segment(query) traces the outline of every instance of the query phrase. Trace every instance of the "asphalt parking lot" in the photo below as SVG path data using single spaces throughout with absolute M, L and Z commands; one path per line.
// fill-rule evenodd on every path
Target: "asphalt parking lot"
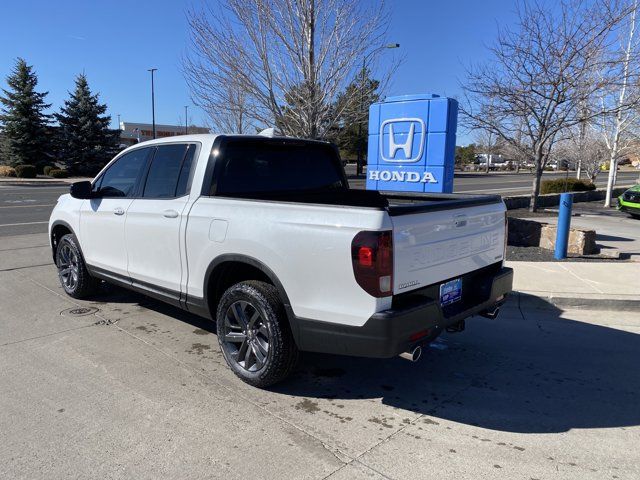
M 375 360 L 305 354 L 293 378 L 269 391 L 256 390 L 238 381 L 223 363 L 212 323 L 116 287 L 105 288 L 94 302 L 77 302 L 65 296 L 59 286 L 44 233 L 2 237 L 0 261 L 0 478 L 178 478 L 443 479 L 514 478 L 640 479 L 640 370 L 640 320 L 636 313 L 541 310 L 524 310 L 512 302 L 495 321 L 473 318 L 464 333 L 443 335 L 415 365 L 401 359 Z
M 59 196 L 69 191 L 69 186 L 16 186 L 0 185 L 0 237 L 22 234 L 46 232 L 49 216 Z
M 480 172 L 455 172 L 454 193 L 475 193 L 500 194 L 505 196 L 514 195 L 530 194 L 532 182 L 532 173 L 527 171 L 518 174 L 510 172 L 506 173 L 491 172 L 487 174 Z M 617 186 L 630 186 L 635 184 L 639 177 L 639 172 L 635 170 L 622 170 L 618 172 L 617 181 Z M 543 172 L 543 180 L 563 179 L 567 177 L 567 172 Z M 607 172 L 599 174 L 595 182 L 598 188 L 605 188 L 607 184 Z M 365 183 L 364 179 L 350 177 L 349 181 L 352 188 L 364 188 Z M 350 164 L 346 169 L 348 175 L 355 175 L 355 166 Z M 570 172 L 568 177 L 574 177 L 574 173 Z
M 68 192 L 68 185 L 58 186 L 45 185 L 29 186 L 0 185 L 0 237 L 11 235 L 45 232 L 49 215 L 59 196 Z M 530 192 L 531 184 L 531 173 L 516 174 L 510 173 L 504 174 L 495 172 L 488 175 L 481 173 L 466 173 L 456 172 L 453 190 L 457 193 L 487 193 L 507 195 L 526 194 Z M 618 175 L 618 185 L 633 185 L 638 178 L 638 171 L 621 171 Z M 355 165 L 349 164 L 346 169 L 350 184 L 354 188 L 364 188 L 364 179 L 355 177 Z M 544 179 L 564 178 L 565 173 L 545 172 Z M 599 187 L 606 185 L 606 175 L 600 175 L 597 182 Z

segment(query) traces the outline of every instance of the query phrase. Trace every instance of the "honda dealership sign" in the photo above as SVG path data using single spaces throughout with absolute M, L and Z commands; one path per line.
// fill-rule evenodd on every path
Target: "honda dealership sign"
M 456 100 L 430 95 L 411 95 L 387 98 L 384 102 L 374 104 L 370 107 L 367 176 L 367 189 L 425 192 L 453 192 L 454 161 L 458 105 Z

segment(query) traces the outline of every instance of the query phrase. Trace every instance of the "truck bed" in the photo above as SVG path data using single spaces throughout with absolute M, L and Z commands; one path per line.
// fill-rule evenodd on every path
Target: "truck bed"
M 498 203 L 502 202 L 501 197 L 497 195 L 440 194 L 416 193 L 404 193 L 362 190 L 358 189 L 337 189 L 318 192 L 302 192 L 298 193 L 286 192 L 270 192 L 266 193 L 229 195 L 233 198 L 237 198 L 298 203 L 371 208 L 386 210 L 390 216 L 396 216 L 461 208 Z

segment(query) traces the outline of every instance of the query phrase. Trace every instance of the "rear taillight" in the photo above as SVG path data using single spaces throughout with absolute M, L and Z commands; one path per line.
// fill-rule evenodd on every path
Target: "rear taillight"
M 353 268 L 356 281 L 366 292 L 375 297 L 392 296 L 393 276 L 392 231 L 386 231 L 379 232 L 373 231 L 364 231 L 358 233 L 353 240 L 351 246 Z

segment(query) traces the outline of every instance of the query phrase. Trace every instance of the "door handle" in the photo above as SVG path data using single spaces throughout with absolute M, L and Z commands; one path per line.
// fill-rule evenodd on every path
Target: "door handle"
M 163 216 L 167 218 L 177 218 L 179 214 L 177 211 L 169 209 L 170 210 L 166 210 L 163 212 Z
M 125 210 L 121 207 L 116 207 L 113 212 L 116 215 L 123 215 L 125 212 Z

